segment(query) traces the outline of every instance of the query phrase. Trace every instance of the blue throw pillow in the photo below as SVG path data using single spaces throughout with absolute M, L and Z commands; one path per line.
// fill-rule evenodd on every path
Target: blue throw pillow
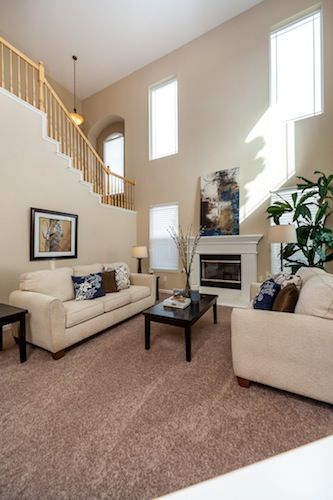
M 273 304 L 275 299 L 281 288 L 280 284 L 275 283 L 273 279 L 267 279 L 261 286 L 259 292 L 256 296 L 253 302 L 253 308 L 256 309 L 268 310 L 272 310 Z
M 75 296 L 75 300 L 89 300 L 104 296 L 105 294 L 102 284 L 102 278 L 101 273 L 97 273 L 84 276 L 72 276 L 72 279 L 74 287 Z

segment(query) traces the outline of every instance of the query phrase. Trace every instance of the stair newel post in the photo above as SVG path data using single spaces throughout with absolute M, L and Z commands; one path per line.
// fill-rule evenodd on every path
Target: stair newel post
M 39 109 L 44 112 L 45 112 L 45 106 L 44 93 L 45 73 L 45 68 L 43 63 L 39 61 L 38 70 L 39 90 Z

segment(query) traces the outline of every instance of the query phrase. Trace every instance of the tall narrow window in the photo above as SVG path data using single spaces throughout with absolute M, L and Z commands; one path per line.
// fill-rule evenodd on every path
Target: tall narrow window
M 316 115 L 322 113 L 322 80 L 321 47 L 321 10 L 314 12 L 271 33 L 271 104 L 277 106 L 279 114 L 283 120 L 294 120 Z
M 178 233 L 178 204 L 171 204 L 157 205 L 150 207 L 149 216 L 149 229 L 150 251 L 150 265 L 151 269 L 170 271 L 178 270 L 178 252 L 175 243 L 171 238 L 168 229 L 172 225 Z
M 103 146 L 104 163 L 109 167 L 111 171 L 119 175 L 124 176 L 124 136 L 119 133 L 114 133 L 105 140 Z
M 149 125 L 150 147 L 150 153 L 149 158 L 152 160 L 178 153 L 178 120 L 177 83 L 177 79 L 172 79 L 149 88 Z

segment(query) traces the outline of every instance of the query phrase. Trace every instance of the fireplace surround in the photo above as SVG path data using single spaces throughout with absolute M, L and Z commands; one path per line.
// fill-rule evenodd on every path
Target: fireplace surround
M 223 305 L 241 307 L 247 307 L 250 299 L 250 284 L 257 281 L 257 251 L 258 244 L 263 235 L 259 234 L 252 235 L 218 236 L 205 236 L 200 239 L 193 262 L 191 278 L 191 286 L 198 286 L 202 293 L 210 293 L 218 295 L 218 304 Z

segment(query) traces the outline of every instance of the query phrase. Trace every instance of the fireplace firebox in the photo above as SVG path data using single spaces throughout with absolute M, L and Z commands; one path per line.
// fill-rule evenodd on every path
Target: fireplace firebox
M 241 255 L 219 254 L 200 254 L 200 282 L 201 286 L 235 289 L 241 289 Z

